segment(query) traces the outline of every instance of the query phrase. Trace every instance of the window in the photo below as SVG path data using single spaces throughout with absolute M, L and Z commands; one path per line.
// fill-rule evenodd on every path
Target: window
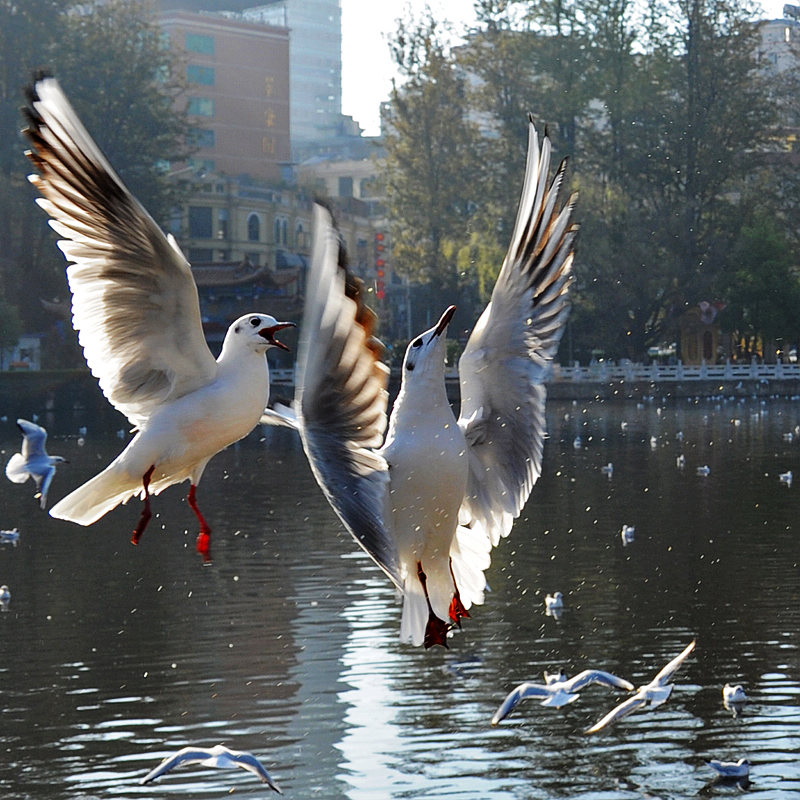
M 191 83 L 213 86 L 215 83 L 215 71 L 214 67 L 191 64 L 187 66 L 187 80 Z
M 220 208 L 218 211 L 218 238 L 225 239 L 228 237 L 228 228 L 229 216 L 227 208 Z
M 255 213 L 251 213 L 247 219 L 247 235 L 248 241 L 260 241 L 260 232 L 261 222 L 259 216 Z
M 190 115 L 209 117 L 214 117 L 215 113 L 215 109 L 214 100 L 210 98 L 198 97 L 190 97 L 187 110 Z
M 296 248 L 301 250 L 306 248 L 305 234 L 304 229 L 302 222 L 298 222 L 296 227 L 295 240 L 295 244 Z
M 288 241 L 288 221 L 284 219 L 282 222 L 281 228 L 282 244 L 286 245 Z
M 215 147 L 215 131 L 208 129 L 194 128 L 191 133 L 194 142 L 199 148 L 212 149 Z
M 345 198 L 353 197 L 353 177 L 340 177 L 338 180 L 338 196 Z
M 212 207 L 202 207 L 190 206 L 188 210 L 189 232 L 189 236 L 193 238 L 210 238 L 213 236 L 212 213 Z
M 215 55 L 215 41 L 213 36 L 193 33 L 186 33 L 186 49 L 191 52 L 211 55 Z

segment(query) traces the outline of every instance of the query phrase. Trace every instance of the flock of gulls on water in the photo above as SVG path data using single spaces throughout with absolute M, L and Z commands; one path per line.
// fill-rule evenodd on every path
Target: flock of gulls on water
M 269 407 L 269 372 L 265 355 L 270 348 L 288 349 L 276 335 L 293 324 L 256 311 L 240 317 L 228 329 L 219 358 L 214 359 L 204 339 L 197 290 L 190 267 L 172 236 L 165 236 L 141 204 L 129 192 L 80 121 L 53 76 L 39 75 L 29 89 L 26 132 L 36 173 L 30 176 L 66 259 L 74 323 L 87 363 L 109 402 L 130 420 L 136 434 L 111 465 L 51 507 L 51 516 L 87 526 L 137 494 L 144 502 L 131 540 L 138 545 L 151 517 L 151 497 L 173 484 L 190 480 L 188 501 L 200 524 L 197 547 L 206 562 L 211 560 L 211 530 L 198 506 L 196 492 L 205 467 L 214 454 L 247 435 L 259 421 L 296 428 L 316 479 L 342 523 L 403 595 L 401 639 L 414 645 L 447 647 L 447 638 L 483 600 L 491 551 L 510 531 L 540 474 L 545 425 L 545 382 L 567 320 L 577 224 L 571 221 L 576 196 L 559 203 L 566 164 L 549 177 L 551 146 L 546 132 L 541 144 L 531 121 L 522 195 L 511 240 L 489 303 L 475 326 L 458 364 L 462 406 L 456 418 L 445 393 L 445 340 L 455 307 L 449 306 L 435 325 L 411 341 L 403 359 L 401 389 L 388 418 L 388 371 L 381 359 L 384 348 L 374 334 L 377 319 L 348 268 L 343 244 L 329 209 L 317 204 L 314 211 L 314 243 L 296 367 L 296 392 L 292 405 Z M 585 731 L 590 735 L 642 708 L 665 704 L 673 690 L 672 678 L 696 646 L 694 640 L 642 687 L 602 670 L 586 670 L 569 679 L 564 672 L 544 675 L 544 683 L 521 683 L 505 698 L 490 722 L 496 726 L 529 696 L 556 708 L 575 702 L 583 688 L 597 683 L 630 695 Z M 32 477 L 43 509 L 60 456 L 47 455 L 45 429 L 19 418 L 24 443 L 5 468 L 9 479 L 20 484 Z M 255 755 L 217 747 L 186 747 L 165 760 L 142 779 L 145 784 L 184 764 L 247 769 L 277 792 L 281 791 Z M 747 777 L 749 761 L 707 763 L 724 777 Z M 742 686 L 724 686 L 725 707 L 739 710 L 746 699 Z M 564 605 L 562 593 L 546 596 L 546 613 L 558 616 Z M 3 531 L 0 543 L 17 544 L 19 531 Z M 9 609 L 11 591 L 0 586 L 0 606 Z M 634 527 L 622 526 L 623 543 L 633 542 Z M 611 478 L 613 464 L 601 468 Z

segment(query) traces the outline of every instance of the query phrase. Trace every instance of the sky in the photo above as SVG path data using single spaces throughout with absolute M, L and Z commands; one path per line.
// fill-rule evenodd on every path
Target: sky
M 342 14 L 342 109 L 344 114 L 354 117 L 361 125 L 367 135 L 378 135 L 380 131 L 379 114 L 380 103 L 388 98 L 392 79 L 395 73 L 389 52 L 387 36 L 395 31 L 395 19 L 407 16 L 408 9 L 418 18 L 428 4 L 436 18 L 451 22 L 458 31 L 474 21 L 472 0 L 341 0 Z M 767 18 L 781 18 L 784 0 L 760 0 Z M 800 0 L 793 0 L 794 4 L 800 5 Z

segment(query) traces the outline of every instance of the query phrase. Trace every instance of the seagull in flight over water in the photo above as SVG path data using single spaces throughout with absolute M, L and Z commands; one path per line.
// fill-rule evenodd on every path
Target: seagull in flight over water
M 498 725 L 521 701 L 530 697 L 544 698 L 540 705 L 558 708 L 578 700 L 580 690 L 589 685 L 595 683 L 632 692 L 635 688 L 633 684 L 608 672 L 597 670 L 585 670 L 569 679 L 562 672 L 554 676 L 545 673 L 545 684 L 540 684 L 525 682 L 519 685 L 509 693 L 492 718 L 491 725 Z
M 222 449 L 247 435 L 258 422 L 269 396 L 269 373 L 265 352 L 271 348 L 289 349 L 274 337 L 279 330 L 294 325 L 261 313 L 246 314 L 234 322 L 227 331 L 219 358 L 215 360 L 204 339 L 197 289 L 189 266 L 172 235 L 166 237 L 149 214 L 124 185 L 77 116 L 54 77 L 40 76 L 28 91 L 26 134 L 32 146 L 27 154 L 38 172 L 29 178 L 42 196 L 37 201 L 62 239 L 58 244 L 68 262 L 67 275 L 72 295 L 73 322 L 89 366 L 107 399 L 132 422 L 137 435 L 107 468 L 56 504 L 50 511 L 52 516 L 88 526 L 138 493 L 145 503 L 131 540 L 137 544 L 151 517 L 150 496 L 175 483 L 191 480 L 188 501 L 201 525 L 197 548 L 208 561 L 211 530 L 196 503 L 196 487 L 209 460 Z
M 617 721 L 648 704 L 653 708 L 665 703 L 671 695 L 674 685 L 668 683 L 695 647 L 696 642 L 694 639 L 685 649 L 658 672 L 651 682 L 639 687 L 634 695 L 622 702 L 586 731 L 587 734 L 596 732 Z
M 531 120 L 526 171 L 519 208 L 510 244 L 490 300 L 474 329 L 459 362 L 461 409 L 458 419 L 453 414 L 445 389 L 446 332 L 456 307 L 448 307 L 434 326 L 411 341 L 404 355 L 401 388 L 386 426 L 388 369 L 379 361 L 382 348 L 374 337 L 375 315 L 365 305 L 360 290 L 348 272 L 340 238 L 326 209 L 315 209 L 315 236 L 296 374 L 295 417 L 283 420 L 298 427 L 312 470 L 336 513 L 358 542 L 394 582 L 404 596 L 400 638 L 415 645 L 446 645 L 447 632 L 459 625 L 473 603 L 483 603 L 491 549 L 510 531 L 540 474 L 545 425 L 545 383 L 569 313 L 568 297 L 577 227 L 571 223 L 574 195 L 559 209 L 558 197 L 565 170 L 564 162 L 548 182 L 551 145 L 546 133 L 541 146 Z
M 39 499 L 41 508 L 45 510 L 49 488 L 55 473 L 57 463 L 68 463 L 66 458 L 59 456 L 51 456 L 47 453 L 45 448 L 47 432 L 43 427 L 24 419 L 17 419 L 17 425 L 23 435 L 21 451 L 13 455 L 6 466 L 6 476 L 14 483 L 25 483 L 30 477 L 36 482 L 37 492 L 35 496 Z
M 171 756 L 166 758 L 139 782 L 145 785 L 176 767 L 185 764 L 200 764 L 204 766 L 219 768 L 233 768 L 240 767 L 253 773 L 258 776 L 262 783 L 267 783 L 269 787 L 278 793 L 283 794 L 261 762 L 251 753 L 233 750 L 221 745 L 217 745 L 211 748 L 186 747 Z

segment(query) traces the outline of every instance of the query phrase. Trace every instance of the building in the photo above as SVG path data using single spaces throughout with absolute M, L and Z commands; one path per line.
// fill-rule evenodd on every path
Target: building
M 290 71 L 291 133 L 293 146 L 300 146 L 304 143 L 327 140 L 339 135 L 346 122 L 341 113 L 342 101 L 341 78 L 341 15 L 340 0 L 274 0 L 266 4 L 246 9 L 240 15 L 240 19 L 288 28 L 290 39 Z
M 160 22 L 172 45 L 184 55 L 189 86 L 188 108 L 198 149 L 192 160 L 192 167 L 230 175 L 245 175 L 276 182 L 286 177 L 291 155 L 289 92 L 289 33 L 287 29 L 252 21 L 246 22 L 213 14 L 170 11 L 161 13 Z

